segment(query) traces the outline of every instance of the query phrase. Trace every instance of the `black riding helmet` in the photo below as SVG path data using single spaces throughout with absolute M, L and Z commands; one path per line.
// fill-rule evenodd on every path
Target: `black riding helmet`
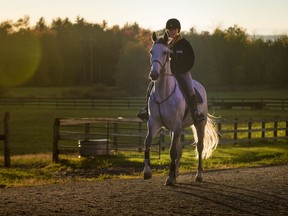
M 178 29 L 180 33 L 181 28 L 181 24 L 180 24 L 179 20 L 175 19 L 176 18 L 173 18 L 169 19 L 166 23 L 166 29 L 174 29 L 178 28 Z

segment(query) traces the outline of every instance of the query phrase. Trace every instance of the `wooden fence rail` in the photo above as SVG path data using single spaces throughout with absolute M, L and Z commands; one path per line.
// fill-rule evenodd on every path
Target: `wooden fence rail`
M 81 154 L 81 150 L 84 155 L 92 151 L 96 153 L 100 151 L 105 154 L 107 154 L 112 151 L 114 152 L 121 151 L 143 151 L 143 144 L 146 134 L 146 123 L 136 118 L 56 118 L 54 124 L 53 147 L 53 161 L 58 162 L 59 158 L 59 154 Z M 282 139 L 288 139 L 288 118 L 282 119 L 250 120 L 242 121 L 237 119 L 231 120 L 226 120 L 222 119 L 217 122 L 217 126 L 220 139 L 220 144 L 248 142 L 271 139 L 275 140 Z M 157 152 L 160 158 L 161 150 L 170 145 L 170 134 L 166 131 L 162 130 L 152 145 L 152 150 Z M 193 143 L 193 137 L 191 128 L 183 130 L 181 140 L 183 144 L 189 144 Z
M 258 141 L 265 140 L 273 140 L 288 139 L 288 118 L 263 119 L 257 119 L 241 120 L 237 119 L 231 120 L 222 120 L 217 123 L 218 131 L 220 135 L 221 140 L 220 142 L 224 144 L 227 143 L 238 143 Z
M 108 155 L 111 151 L 115 152 L 122 151 L 135 151 L 142 152 L 144 139 L 146 135 L 146 123 L 136 118 L 56 118 L 54 122 L 53 149 L 53 161 L 58 162 L 59 158 L 59 154 L 77 154 L 89 151 L 89 150 L 97 154 L 97 151 Z M 156 152 L 160 155 L 161 141 L 156 139 L 155 140 L 152 146 L 152 151 Z M 82 148 L 81 144 L 83 144 L 83 150 Z M 85 151 L 84 147 L 87 148 Z
M 116 99 L 98 99 L 68 98 L 2 98 L 0 101 L 0 106 L 4 106 L 41 107 L 46 107 L 63 108 L 72 109 L 76 108 L 79 109 L 83 108 L 96 109 L 138 109 L 144 106 L 145 102 L 145 98 L 135 99 L 124 98 Z M 263 99 L 232 98 L 208 98 L 208 104 L 209 108 L 232 109 L 232 108 L 239 109 L 266 109 L 288 110 L 288 98 L 282 99 L 273 99 L 269 98 Z
M 10 116 L 8 112 L 5 112 L 3 120 L 4 129 L 3 130 L 3 134 L 0 134 L 0 140 L 3 140 L 4 144 L 4 165 L 5 167 L 9 167 L 11 164 L 10 154 L 9 141 L 9 120 Z

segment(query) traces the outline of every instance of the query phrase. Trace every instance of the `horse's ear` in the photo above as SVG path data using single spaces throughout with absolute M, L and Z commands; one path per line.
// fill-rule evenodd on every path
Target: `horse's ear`
M 152 37 L 153 42 L 156 42 L 158 40 L 157 36 L 155 32 L 153 32 Z
M 167 44 L 169 37 L 169 36 L 167 32 L 165 30 L 164 38 L 164 40 Z

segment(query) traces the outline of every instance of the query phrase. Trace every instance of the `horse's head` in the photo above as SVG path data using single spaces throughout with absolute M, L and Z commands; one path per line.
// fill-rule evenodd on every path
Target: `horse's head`
M 166 65 L 167 67 L 166 63 L 169 61 L 170 53 L 171 52 L 167 45 L 168 43 L 168 35 L 165 31 L 165 34 L 163 38 L 158 38 L 155 32 L 153 32 L 152 39 L 154 43 L 150 51 L 150 59 L 151 65 L 150 78 L 154 81 L 158 79 L 161 74 L 165 73 Z

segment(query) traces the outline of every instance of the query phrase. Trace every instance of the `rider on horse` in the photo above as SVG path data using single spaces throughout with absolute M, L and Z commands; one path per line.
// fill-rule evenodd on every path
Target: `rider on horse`
M 194 124 L 196 124 L 205 119 L 203 113 L 199 112 L 197 108 L 196 94 L 193 86 L 192 79 L 191 71 L 194 64 L 195 57 L 193 48 L 187 39 L 180 35 L 181 25 L 177 19 L 173 18 L 167 21 L 166 26 L 167 31 L 171 39 L 168 45 L 172 52 L 170 55 L 171 61 L 171 69 L 172 73 L 176 78 L 181 88 L 187 103 L 189 107 Z M 148 120 L 148 107 L 146 104 L 146 107 L 140 111 L 136 116 L 143 120 Z M 153 84 L 150 84 L 148 88 L 147 95 L 147 102 L 150 95 L 150 93 L 153 87 Z

